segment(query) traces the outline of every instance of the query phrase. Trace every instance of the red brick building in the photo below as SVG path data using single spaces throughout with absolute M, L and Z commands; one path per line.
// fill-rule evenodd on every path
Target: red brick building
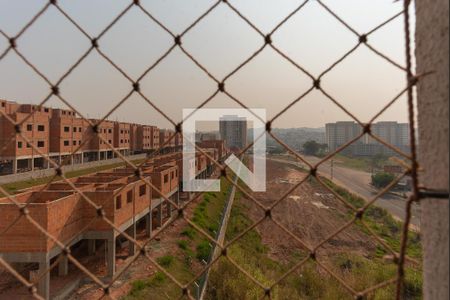
M 111 159 L 114 157 L 112 147 L 114 147 L 115 141 L 115 136 L 114 132 L 115 128 L 114 123 L 110 121 L 104 121 L 98 125 L 98 134 L 94 133 L 92 129 L 88 128 L 85 135 L 88 142 L 85 144 L 84 151 L 84 162 L 90 161 L 103 160 Z M 90 120 L 93 124 L 97 124 L 100 120 Z
M 84 162 L 83 155 L 83 146 L 82 144 L 87 138 L 88 127 L 86 122 L 80 118 L 77 117 L 75 112 L 69 110 L 53 109 L 50 121 L 50 155 L 56 162 L 66 162 L 66 164 L 79 164 Z
M 105 217 L 118 228 L 132 237 L 136 239 L 137 228 L 145 229 L 147 235 L 151 236 L 154 226 L 160 228 L 173 217 L 174 206 L 169 202 L 180 204 L 180 191 L 182 172 L 183 155 L 178 152 L 156 156 L 153 161 L 142 166 L 142 176 L 147 183 L 151 183 L 151 187 L 136 177 L 134 168 L 120 168 L 72 179 L 70 184 L 64 181 L 57 182 L 47 185 L 42 192 L 42 186 L 34 187 L 16 196 L 16 200 L 21 203 L 28 203 L 27 208 L 31 217 L 45 230 L 69 247 L 79 247 L 84 242 L 88 248 L 87 255 L 96 255 L 96 245 L 104 243 L 106 266 L 108 276 L 114 276 L 116 269 L 116 250 L 120 243 L 115 243 L 118 238 L 124 240 L 123 236 L 103 219 L 98 217 L 98 211 L 73 189 L 73 185 L 95 204 L 102 207 Z M 0 244 L 0 257 L 10 263 L 33 263 L 38 266 L 38 272 L 43 275 L 39 278 L 38 293 L 45 299 L 50 299 L 50 281 L 55 272 L 45 272 L 59 257 L 58 266 L 59 276 L 68 275 L 70 261 L 63 255 L 60 247 L 24 218 L 14 223 L 20 213 L 16 206 L 6 197 L 0 200 L 0 232 L 5 231 L 3 238 L 9 242 Z M 190 166 L 195 168 L 197 178 L 206 178 L 208 168 L 211 164 L 204 154 L 198 153 Z M 111 138 L 111 122 L 106 122 L 98 127 L 102 137 Z M 132 243 L 128 243 L 130 257 L 136 253 L 136 246 Z M 216 156 L 217 149 L 207 149 L 208 154 Z M 65 120 L 60 127 L 64 129 L 68 124 Z M 98 144 L 98 150 L 102 152 L 103 144 Z
M 209 140 L 207 141 L 203 141 L 196 144 L 201 148 L 208 149 L 212 148 L 217 149 L 218 153 L 218 157 L 220 161 L 222 159 L 228 154 L 226 146 L 225 141 L 221 140 Z
M 137 154 L 142 153 L 142 146 L 143 142 L 141 142 L 141 138 L 139 136 L 139 132 L 142 126 L 144 125 L 134 124 L 130 124 L 130 153 L 133 154 Z
M 167 152 L 173 150 L 175 146 L 175 139 L 176 138 L 172 137 L 175 133 L 174 131 L 166 129 L 160 129 L 159 142 L 161 148 L 162 146 L 165 150 L 165 152 Z
M 156 150 L 160 148 L 160 132 L 159 128 L 155 126 L 151 126 L 151 135 L 150 133 L 151 141 L 151 150 Z
M 118 122 L 114 122 L 114 148 L 118 151 L 123 155 L 129 155 L 131 150 L 131 124 Z
M 0 145 L 2 145 L 2 150 L 0 154 L 0 161 L 3 161 L 0 173 L 14 173 L 39 169 L 48 168 L 48 161 L 44 158 L 49 156 L 50 144 L 50 126 L 51 108 L 41 107 L 33 105 L 19 105 L 3 101 L 0 104 L 2 111 L 12 120 L 17 123 L 23 122 L 21 128 L 21 132 L 24 138 L 17 134 L 14 126 L 7 118 L 0 114 Z M 31 145 L 35 145 L 34 149 Z
M 137 142 L 140 153 L 146 153 L 153 149 L 152 144 L 153 137 L 152 136 L 154 131 L 153 130 L 152 126 L 142 125 L 138 126 L 137 137 L 138 142 Z

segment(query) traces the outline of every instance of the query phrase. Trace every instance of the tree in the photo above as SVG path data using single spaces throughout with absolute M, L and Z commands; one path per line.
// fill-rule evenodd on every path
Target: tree
M 372 176 L 372 185 L 378 188 L 385 188 L 395 180 L 395 176 L 393 174 L 382 172 L 383 173 L 378 173 Z
M 312 141 L 308 141 L 303 144 L 303 152 L 307 155 L 317 155 L 324 151 L 326 149 L 326 145 L 317 143 L 318 142 L 314 141 L 310 140 Z

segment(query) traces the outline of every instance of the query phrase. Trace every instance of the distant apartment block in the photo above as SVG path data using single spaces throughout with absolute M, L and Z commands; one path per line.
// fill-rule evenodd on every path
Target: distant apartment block
M 111 146 L 114 147 L 115 141 L 115 132 L 114 134 L 115 127 L 114 122 L 108 121 L 104 121 L 98 125 L 98 134 L 94 133 L 92 129 L 88 129 L 87 138 L 87 144 L 86 142 L 84 157 L 85 155 L 85 161 L 91 161 L 112 159 L 114 157 L 114 153 L 111 148 Z M 97 124 L 100 120 L 90 120 L 93 124 Z
M 24 138 L 16 134 L 16 130 L 13 124 L 5 118 L 0 116 L 0 144 L 1 145 L 0 161 L 4 163 L 9 162 L 7 166 L 3 166 L 1 172 L 15 173 L 24 170 L 30 170 L 47 168 L 49 163 L 42 157 L 48 157 L 50 153 L 50 127 L 51 109 L 31 105 L 19 105 L 2 101 L 2 111 L 6 113 L 10 119 L 17 123 L 23 122 L 20 130 Z M 30 115 L 31 111 L 35 113 Z M 31 145 L 35 145 L 34 149 Z
M 159 128 L 155 126 L 151 126 L 151 132 L 150 136 L 151 140 L 151 147 L 150 145 L 151 150 L 156 150 L 160 148 L 160 132 Z
M 119 151 L 122 155 L 129 155 L 131 150 L 131 124 L 118 122 L 114 122 L 114 148 Z
M 237 116 L 225 116 L 220 119 L 220 133 L 221 139 L 226 141 L 226 145 L 231 149 L 237 150 L 244 149 L 247 145 L 247 122 L 246 118 L 241 118 Z
M 143 142 L 144 137 L 143 135 L 141 139 L 139 136 L 139 129 L 143 127 L 143 125 L 134 124 L 130 124 L 130 152 L 131 154 L 135 154 L 142 153 L 142 152 L 144 141 Z
M 170 139 L 174 132 L 169 130 L 159 130 L 157 126 L 124 123 L 105 120 L 99 124 L 100 120 L 91 119 L 89 122 L 77 116 L 74 111 L 63 109 L 55 109 L 27 104 L 22 104 L 0 99 L 0 175 L 20 173 L 50 168 L 51 166 L 47 159 L 52 159 L 55 163 L 64 165 L 81 164 L 95 161 L 112 159 L 116 157 L 118 152 L 125 156 L 134 154 L 149 153 L 158 149 L 162 143 Z M 165 147 L 164 154 L 181 148 L 182 139 L 179 135 L 170 141 Z M 16 133 L 16 129 L 11 120 L 22 125 L 20 129 L 22 136 Z M 88 123 L 98 124 L 96 133 Z
M 410 144 L 409 129 L 409 124 L 394 122 L 379 122 L 372 125 L 372 133 L 377 137 L 404 152 L 408 153 Z M 354 122 L 338 122 L 334 123 L 326 124 L 326 138 L 328 146 L 330 152 L 333 152 L 356 138 L 362 133 L 363 129 L 360 125 Z M 385 155 L 396 155 L 396 152 L 380 143 L 369 135 L 365 135 L 353 143 L 341 152 L 345 154 L 359 156 L 371 156 L 380 154 Z
M 160 129 L 159 132 L 159 146 L 166 150 L 175 147 L 175 137 L 172 136 L 176 133 L 174 131 L 166 129 Z
M 86 139 L 88 128 L 86 122 L 76 116 L 75 112 L 69 110 L 53 109 L 50 121 L 50 157 L 55 158 L 56 162 L 61 163 L 66 162 L 66 164 L 82 163 L 84 162 L 82 141 Z

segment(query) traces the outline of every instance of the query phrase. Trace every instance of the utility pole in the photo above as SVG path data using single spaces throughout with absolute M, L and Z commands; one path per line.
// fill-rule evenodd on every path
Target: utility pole
M 371 170 L 371 174 L 373 177 L 374 173 L 375 163 L 376 158 L 374 155 L 372 158 Z
M 330 171 L 331 175 L 331 181 L 333 181 L 334 175 L 334 159 L 331 159 L 331 173 Z

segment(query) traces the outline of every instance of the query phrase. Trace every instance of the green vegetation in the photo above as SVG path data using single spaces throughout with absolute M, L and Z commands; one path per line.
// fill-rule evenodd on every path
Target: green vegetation
M 44 178 L 37 179 L 33 179 L 17 182 L 2 185 L 2 188 L 7 192 L 12 195 L 17 193 L 22 190 L 30 188 L 35 186 L 44 185 L 48 183 L 53 180 L 53 181 L 57 181 L 63 179 L 57 176 L 54 180 L 52 176 Z M 127 164 L 123 163 L 112 164 L 84 169 L 65 173 L 65 177 L 69 179 L 96 173 L 98 172 L 105 171 L 120 167 L 123 167 Z M 143 162 L 145 160 L 134 160 L 133 163 L 138 164 Z M 5 196 L 0 191 L 0 198 Z
M 182 231 L 181 234 L 183 236 L 187 237 L 192 240 L 196 237 L 196 233 L 195 229 L 191 227 L 188 227 Z
M 403 224 L 393 218 L 389 212 L 382 208 L 372 205 L 367 209 L 363 219 L 366 224 L 394 250 L 394 251 L 400 252 L 400 244 Z M 365 200 L 351 193 L 345 189 L 336 185 L 327 179 L 322 179 L 325 183 L 345 200 L 356 208 L 361 208 L 366 204 Z M 411 257 L 417 259 L 421 259 L 422 255 L 421 238 L 419 233 L 413 232 L 409 232 L 409 241 L 407 249 L 407 254 Z M 354 216 L 348 215 L 349 219 Z M 366 231 L 362 226 L 361 230 Z M 384 251 L 383 249 L 383 254 L 387 254 Z
M 327 146 L 326 144 L 320 144 L 315 141 L 308 141 L 303 144 L 303 150 L 304 154 L 308 155 L 317 156 L 324 156 Z
M 157 262 L 163 267 L 181 283 L 187 283 L 199 272 L 195 267 L 201 264 L 203 260 L 207 261 L 212 249 L 208 240 L 199 232 L 189 225 L 188 225 L 180 231 L 180 239 L 175 241 L 178 247 L 178 251 L 172 256 L 166 256 L 158 258 Z M 219 228 L 219 221 L 226 202 L 228 198 L 230 184 L 224 179 L 222 183 L 223 192 L 219 193 L 205 193 L 202 200 L 193 211 L 192 221 L 209 234 L 214 237 Z M 182 291 L 171 280 L 167 278 L 161 273 L 157 273 L 148 280 L 143 281 L 139 280 L 133 283 L 133 287 L 128 296 L 123 299 L 127 300 L 142 299 L 154 299 L 158 300 L 173 299 L 179 299 Z M 192 288 L 191 293 L 195 293 Z M 157 280 L 158 275 L 161 279 Z
M 180 249 L 185 250 L 187 250 L 189 246 L 189 242 L 185 240 L 179 240 L 177 243 Z
M 208 261 L 209 256 L 211 252 L 212 248 L 209 242 L 207 241 L 203 241 L 199 244 L 198 244 L 196 248 L 197 252 L 197 259 L 200 261 Z
M 306 257 L 307 253 L 293 249 L 288 262 L 281 262 L 271 259 L 268 254 L 269 249 L 263 244 L 261 236 L 256 230 L 252 230 L 232 245 L 228 252 L 229 256 L 261 283 L 265 286 L 269 286 L 288 271 L 293 266 Z M 327 264 L 333 272 L 355 289 L 359 291 L 394 278 L 397 272 L 397 265 L 384 261 L 385 252 L 380 246 L 373 254 L 367 257 L 354 254 L 337 253 L 326 258 Z M 352 299 L 352 297 L 342 285 L 326 273 L 310 259 L 303 267 L 280 282 L 272 291 L 271 299 Z M 226 259 L 222 258 L 211 273 L 209 288 L 206 299 L 212 300 L 219 299 L 223 300 L 232 299 L 259 299 L 264 295 L 264 291 L 256 285 Z M 399 251 L 399 243 L 401 232 L 401 225 L 392 218 L 385 210 L 374 207 L 369 209 L 365 217 L 366 223 L 394 249 Z M 228 241 L 241 233 L 253 223 L 248 217 L 248 208 L 237 199 L 232 212 L 227 234 Z M 405 299 L 422 299 L 422 270 L 407 266 L 406 273 Z M 421 259 L 420 235 L 411 232 L 411 241 L 408 247 L 408 254 L 416 259 Z M 368 299 L 393 299 L 395 294 L 395 284 L 390 286 L 380 289 L 369 295 Z M 333 185 L 329 181 L 329 185 L 348 201 L 357 207 L 364 206 L 364 200 L 356 197 L 345 190 Z M 364 228 L 360 227 L 363 232 Z
M 144 296 L 145 290 L 149 288 L 159 288 L 165 284 L 167 279 L 165 275 L 163 273 L 159 272 L 158 273 L 148 280 L 138 280 L 132 283 L 132 288 L 128 296 L 123 299 L 140 299 Z
M 372 185 L 378 188 L 385 188 L 391 184 L 395 179 L 395 177 L 393 174 L 382 172 L 383 173 L 378 173 L 372 176 Z
M 384 165 L 388 164 L 389 158 L 383 155 L 378 155 L 371 157 L 351 157 L 341 154 L 337 154 L 334 158 L 336 164 L 344 167 L 357 170 L 371 173 L 372 171 L 377 170 L 383 169 Z M 389 164 L 393 164 L 390 161 Z
M 287 152 L 286 148 L 278 144 L 274 146 L 272 146 L 267 148 L 268 153 L 271 154 L 276 155 L 283 154 L 287 153 Z
M 158 264 L 159 264 L 163 267 L 167 268 L 171 266 L 174 260 L 174 257 L 170 255 L 166 255 L 168 256 L 164 256 L 157 259 Z

